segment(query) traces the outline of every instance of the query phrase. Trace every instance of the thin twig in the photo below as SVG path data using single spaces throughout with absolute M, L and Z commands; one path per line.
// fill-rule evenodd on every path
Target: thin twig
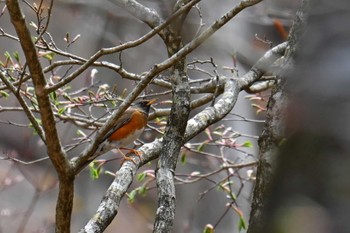
M 8 155 L 6 157 L 2 156 L 0 156 L 0 160 L 7 160 L 11 161 L 25 165 L 30 165 L 44 161 L 48 160 L 49 159 L 48 155 L 47 157 L 45 157 L 38 159 L 30 161 L 25 161 L 12 157 Z

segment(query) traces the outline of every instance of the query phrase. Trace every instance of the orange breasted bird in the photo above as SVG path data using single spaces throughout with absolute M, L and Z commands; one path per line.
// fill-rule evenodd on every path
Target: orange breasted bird
M 89 160 L 92 160 L 102 154 L 107 152 L 112 149 L 118 148 L 119 149 L 128 150 L 133 152 L 139 156 L 141 155 L 139 151 L 133 149 L 125 148 L 127 146 L 132 143 L 141 135 L 145 128 L 147 124 L 148 116 L 151 104 L 153 104 L 156 99 L 150 100 L 142 100 L 136 103 L 135 105 L 128 108 L 117 121 L 114 127 L 106 134 L 100 147 L 99 151 L 96 152 L 94 157 Z M 123 155 L 126 160 L 131 160 L 124 156 L 124 153 Z

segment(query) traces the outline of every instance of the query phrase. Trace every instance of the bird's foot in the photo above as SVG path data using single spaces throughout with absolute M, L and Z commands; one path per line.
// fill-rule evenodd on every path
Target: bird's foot
M 121 149 L 123 150 L 127 150 L 129 151 L 126 155 L 120 151 L 124 158 L 123 162 L 127 160 L 128 161 L 132 161 L 135 165 L 137 164 L 135 160 L 135 159 L 132 158 L 127 155 L 132 154 L 133 154 L 137 155 L 141 160 L 142 152 L 135 149 L 125 148 L 119 148 L 121 151 Z

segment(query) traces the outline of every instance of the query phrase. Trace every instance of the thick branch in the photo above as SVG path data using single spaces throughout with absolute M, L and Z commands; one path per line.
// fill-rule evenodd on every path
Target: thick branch
M 172 228 L 175 215 L 175 201 L 176 197 L 175 193 L 174 174 L 176 167 L 177 159 L 181 148 L 184 143 L 184 135 L 190 111 L 190 86 L 187 71 L 187 66 L 185 58 L 183 58 L 175 64 L 171 74 L 172 86 L 172 105 L 170 114 L 168 119 L 167 126 L 163 139 L 163 144 L 156 172 L 156 179 L 158 194 L 158 206 L 155 219 L 153 233 L 170 232 Z M 169 36 L 166 37 L 165 42 L 168 52 L 170 56 L 182 47 L 181 32 L 184 16 L 183 14 L 181 18 L 175 21 L 169 26 L 168 30 Z
M 288 44 L 289 43 L 285 42 L 276 46 L 265 53 L 262 58 L 259 59 L 245 76 L 247 77 L 239 80 L 241 85 L 243 89 L 248 89 L 252 83 L 263 75 L 270 67 L 272 63 L 270 62 L 276 60 L 282 56 L 283 56 L 288 45 Z
M 160 17 L 156 11 L 141 4 L 137 1 L 133 0 L 108 0 L 116 4 L 127 11 L 132 15 L 138 19 L 142 21 L 148 25 L 152 28 L 153 28 L 159 25 L 161 21 Z
M 269 101 L 267 115 L 265 125 L 259 140 L 259 164 L 258 162 L 256 181 L 253 193 L 253 197 L 250 216 L 248 232 L 251 233 L 264 232 L 263 227 L 266 223 L 262 216 L 262 211 L 265 207 L 266 201 L 270 196 L 269 188 L 271 181 L 277 153 L 280 147 L 282 138 L 285 137 L 284 132 L 285 110 L 287 103 L 287 95 L 285 91 L 286 80 L 279 82 L 273 90 Z M 295 52 L 302 33 L 303 24 L 305 23 L 305 12 L 307 9 L 306 5 L 307 0 L 304 0 L 301 7 L 294 20 L 293 25 L 290 31 L 288 41 L 288 45 L 286 49 L 280 65 L 280 70 L 278 76 L 281 76 L 282 72 L 292 68 L 293 61 Z
M 122 198 L 130 186 L 137 171 L 138 167 L 148 162 L 157 157 L 160 151 L 162 145 L 161 140 L 156 140 L 150 144 L 146 144 L 139 149 L 145 156 L 143 161 L 139 161 L 138 157 L 133 159 L 138 162 L 137 165 L 132 162 L 124 162 L 122 166 L 116 174 L 115 178 L 110 186 L 106 192 L 97 211 L 94 215 L 85 226 L 84 228 L 79 231 L 79 233 L 96 233 L 103 232 L 118 213 L 118 209 Z

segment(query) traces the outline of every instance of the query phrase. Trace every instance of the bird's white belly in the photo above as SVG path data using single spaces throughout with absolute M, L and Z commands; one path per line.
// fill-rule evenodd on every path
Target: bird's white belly
M 99 148 L 96 152 L 92 159 L 96 158 L 96 157 L 109 151 L 113 149 L 116 149 L 121 147 L 125 147 L 134 142 L 142 133 L 144 129 L 138 129 L 140 130 L 136 130 L 133 134 L 131 134 L 127 137 L 121 140 L 117 141 L 109 141 L 108 139 L 101 144 Z
M 120 142 L 116 142 L 116 146 L 119 147 L 125 147 L 132 143 L 142 134 L 143 130 L 144 129 L 138 129 L 140 130 L 136 130 L 134 133 L 130 134 L 129 135 L 129 136 L 121 140 L 118 141 Z

